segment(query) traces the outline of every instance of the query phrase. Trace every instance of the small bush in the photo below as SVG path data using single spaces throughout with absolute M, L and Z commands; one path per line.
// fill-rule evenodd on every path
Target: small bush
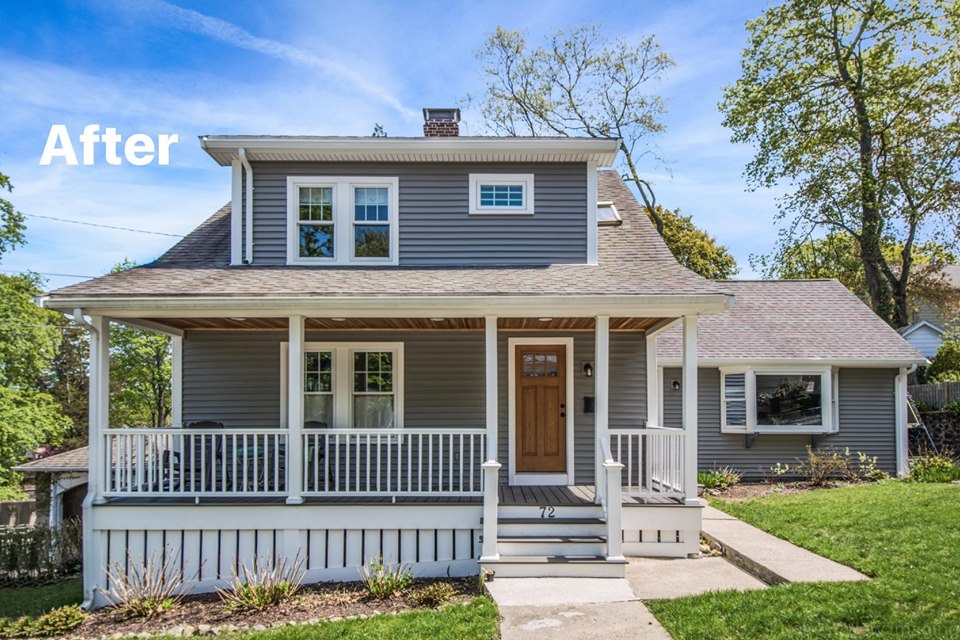
M 380 600 L 386 599 L 404 591 L 410 587 L 413 581 L 412 573 L 401 563 L 384 563 L 381 556 L 371 560 L 367 564 L 361 567 L 359 571 L 366 595 L 370 598 Z
M 960 479 L 960 466 L 954 463 L 950 455 L 928 455 L 921 457 L 915 458 L 910 461 L 910 479 L 917 482 L 934 483 L 949 482 Z
M 852 482 L 867 480 L 874 481 L 886 478 L 888 474 L 877 468 L 878 458 L 859 451 L 855 453 L 856 460 L 848 448 L 841 450 L 831 448 L 815 450 L 808 446 L 806 458 L 797 458 L 795 464 L 783 464 L 778 462 L 770 471 L 776 476 L 799 476 L 814 486 L 824 486 L 835 480 L 843 479 Z
M 54 609 L 36 618 L 24 616 L 12 621 L 0 618 L 0 637 L 11 638 L 54 637 L 63 635 L 78 627 L 87 616 L 78 605 L 69 605 Z
M 305 573 L 302 562 L 298 555 L 292 564 L 288 564 L 284 558 L 277 563 L 255 559 L 252 566 L 242 565 L 241 570 L 242 576 L 234 572 L 227 588 L 218 590 L 218 594 L 225 604 L 226 609 L 230 611 L 261 611 L 289 600 L 300 590 Z
M 116 561 L 108 571 L 110 588 L 104 592 L 105 599 L 130 617 L 152 618 L 159 615 L 178 605 L 182 599 L 183 576 L 179 573 L 179 553 L 166 552 L 161 555 L 156 550 L 142 563 L 134 562 L 128 551 L 128 570 Z
M 22 586 L 47 583 L 78 572 L 82 562 L 82 528 L 79 520 L 68 520 L 55 527 L 40 526 L 0 528 L 0 585 L 10 585 Z
M 699 472 L 697 478 L 699 484 L 703 485 L 705 489 L 720 490 L 725 490 L 738 484 L 742 478 L 742 474 L 734 468 L 728 466 L 720 469 L 713 469 L 709 471 Z
M 411 595 L 412 599 L 418 606 L 425 607 L 437 607 L 449 601 L 457 595 L 457 591 L 451 584 L 444 582 L 436 582 L 415 590 Z

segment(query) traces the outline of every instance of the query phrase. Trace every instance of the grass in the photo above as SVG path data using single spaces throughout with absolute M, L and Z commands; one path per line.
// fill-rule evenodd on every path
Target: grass
M 0 588 L 0 618 L 14 618 L 27 615 L 36 616 L 58 607 L 71 604 L 79 604 L 82 600 L 82 579 L 78 577 L 65 580 L 54 584 L 34 587 L 18 587 Z
M 871 582 L 845 583 L 790 584 L 754 592 L 722 592 L 669 601 L 649 601 L 648 606 L 676 640 L 716 640 L 745 638 L 782 639 L 837 639 L 860 638 L 937 640 L 960 637 L 960 485 L 885 482 L 788 496 L 767 497 L 741 503 L 711 501 L 716 506 L 775 535 L 854 568 L 874 578 Z

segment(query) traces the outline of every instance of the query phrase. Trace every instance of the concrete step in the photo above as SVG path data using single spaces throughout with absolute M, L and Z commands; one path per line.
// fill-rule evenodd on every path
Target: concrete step
M 589 517 L 585 518 L 498 518 L 498 537 L 539 536 L 553 537 L 562 536 L 601 536 L 606 535 L 606 522 L 600 518 Z
M 529 556 L 501 556 L 499 560 L 481 562 L 481 568 L 494 572 L 495 577 L 573 577 L 624 578 L 627 561 L 609 561 L 601 555 L 565 556 L 533 555 Z
M 498 541 L 498 549 L 501 556 L 526 556 L 533 555 L 556 556 L 575 556 L 602 555 L 606 550 L 606 536 L 571 536 L 499 536 Z

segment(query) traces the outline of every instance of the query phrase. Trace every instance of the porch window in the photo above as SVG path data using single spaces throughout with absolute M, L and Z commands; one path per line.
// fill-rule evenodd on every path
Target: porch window
M 366 176 L 346 178 L 332 177 L 291 177 L 287 181 L 288 194 L 287 259 L 288 264 L 398 264 L 398 179 Z
M 319 422 L 328 425 L 333 425 L 334 397 L 334 353 L 330 351 L 305 351 L 304 356 L 304 422 Z
M 394 353 L 390 351 L 356 351 L 353 358 L 353 427 L 358 428 L 388 428 L 394 426 L 395 418 L 394 386 L 393 381 Z
M 471 174 L 469 178 L 469 196 L 470 200 L 469 209 L 469 214 L 533 214 L 534 182 L 534 174 Z
M 838 374 L 832 369 L 802 370 L 779 369 L 775 370 L 746 367 L 741 369 L 721 369 L 721 431 L 727 433 L 783 433 L 806 434 L 834 432 L 838 430 Z

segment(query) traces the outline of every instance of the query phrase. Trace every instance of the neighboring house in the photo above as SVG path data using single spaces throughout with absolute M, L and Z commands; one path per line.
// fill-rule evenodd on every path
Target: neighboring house
M 849 449 L 878 457 L 878 467 L 890 473 L 905 472 L 907 459 L 903 392 L 907 374 L 926 359 L 837 280 L 785 280 L 781 281 L 726 281 L 717 283 L 736 297 L 736 304 L 729 312 L 700 319 L 698 353 L 699 362 L 698 465 L 701 470 L 729 466 L 739 469 L 748 480 L 768 477 L 776 463 L 791 464 L 805 455 L 805 447 Z M 681 425 L 681 331 L 671 327 L 658 340 L 662 406 L 658 424 L 673 428 Z
M 85 591 L 88 605 L 102 605 L 108 565 L 139 563 L 151 555 L 179 558 L 190 590 L 212 590 L 254 557 L 303 559 L 308 580 L 353 580 L 360 565 L 376 557 L 407 563 L 420 576 L 467 575 L 484 568 L 502 576 L 623 576 L 625 555 L 685 556 L 698 551 L 701 509 L 696 487 L 698 423 L 697 327 L 733 307 L 735 284 L 708 281 L 678 265 L 621 178 L 613 171 L 617 139 L 459 137 L 457 110 L 425 110 L 424 138 L 209 136 L 201 144 L 215 161 L 232 169 L 232 201 L 154 263 L 47 293 L 43 306 L 72 314 L 91 336 L 90 483 L 85 507 Z M 117 322 L 168 334 L 173 343 L 172 428 L 117 428 L 109 423 L 109 330 Z M 656 336 L 674 325 L 685 372 L 678 376 L 682 419 L 661 425 Z
M 15 471 L 31 476 L 35 487 L 36 505 L 37 514 L 35 523 L 55 526 L 67 519 L 82 517 L 82 503 L 87 493 L 88 457 L 87 447 L 83 447 L 36 459 L 13 468 Z
M 913 316 L 913 323 L 897 330 L 903 337 L 929 359 L 934 357 L 945 338 L 946 329 L 956 320 L 955 314 L 950 314 L 930 304 L 922 303 Z M 960 265 L 944 265 L 942 269 L 944 280 L 956 289 L 960 289 Z

